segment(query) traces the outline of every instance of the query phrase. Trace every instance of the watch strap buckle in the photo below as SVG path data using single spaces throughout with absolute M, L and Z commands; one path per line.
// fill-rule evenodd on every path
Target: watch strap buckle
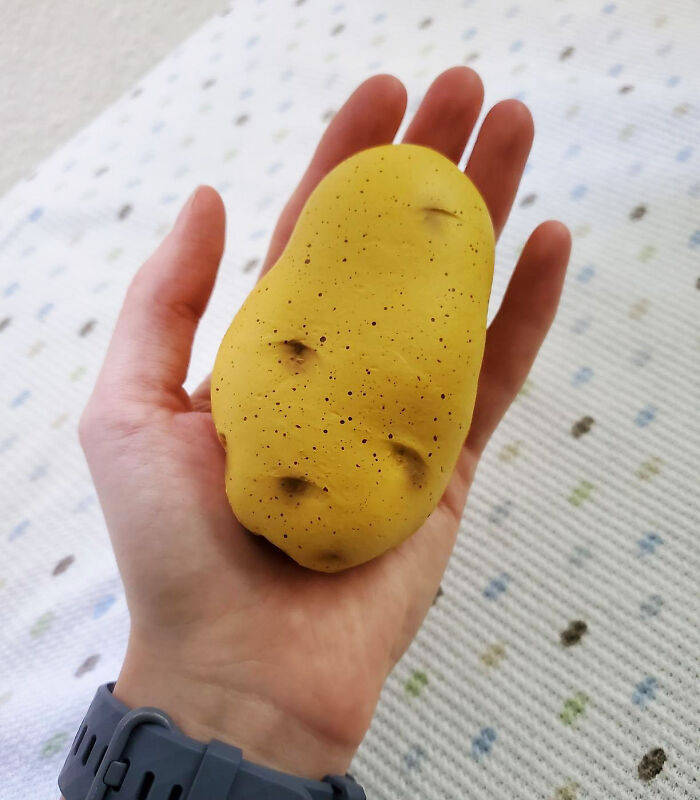
M 159 709 L 144 707 L 129 711 L 118 723 L 110 740 L 98 770 L 87 794 L 84 800 L 103 800 L 107 791 L 111 789 L 118 790 L 121 786 L 129 766 L 128 761 L 122 760 L 122 754 L 133 731 L 139 726 L 145 724 L 155 724 L 170 730 L 174 728 L 174 724 L 168 715 Z

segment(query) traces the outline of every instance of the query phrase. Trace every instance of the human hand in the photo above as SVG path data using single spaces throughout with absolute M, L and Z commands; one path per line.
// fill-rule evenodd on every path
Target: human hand
M 412 537 L 376 560 L 331 576 L 303 569 L 262 538 L 247 533 L 232 514 L 224 489 L 224 455 L 211 419 L 208 381 L 190 396 L 183 390 L 195 329 L 211 294 L 224 243 L 224 209 L 217 192 L 204 186 L 194 194 L 169 235 L 136 275 L 127 293 L 96 387 L 80 421 L 80 436 L 95 483 L 125 588 L 132 623 L 125 660 L 114 694 L 129 706 L 160 706 L 189 736 L 206 741 L 214 737 L 242 748 L 246 759 L 310 778 L 345 772 L 369 725 L 385 678 L 413 639 L 432 602 L 452 550 L 468 492 L 481 452 L 527 375 L 556 310 L 570 249 L 570 235 L 562 223 L 546 221 L 533 232 L 521 255 L 499 311 L 489 329 L 472 424 L 450 483 L 434 512 Z M 323 176 L 343 159 L 364 148 L 392 142 L 405 112 L 405 88 L 392 76 L 376 76 L 363 83 L 330 122 L 306 173 L 279 218 L 261 274 L 271 268 L 282 251 L 307 197 Z M 484 119 L 466 170 L 487 202 L 497 237 L 506 222 L 531 145 L 534 125 L 524 105 L 510 99 L 495 106 Z M 460 66 L 441 74 L 429 89 L 403 140 L 428 146 L 459 161 L 484 99 L 481 82 L 475 72 Z

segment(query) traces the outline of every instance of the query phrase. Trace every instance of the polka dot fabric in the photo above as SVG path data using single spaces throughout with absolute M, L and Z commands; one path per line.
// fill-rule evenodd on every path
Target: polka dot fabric
M 275 221 L 330 117 L 357 82 L 375 72 L 393 72 L 407 84 L 411 112 L 435 74 L 456 62 L 473 65 L 486 81 L 487 104 L 512 95 L 531 105 L 537 130 L 535 146 L 498 253 L 491 317 L 529 230 L 548 216 L 564 219 L 574 232 L 573 257 L 558 318 L 532 373 L 485 454 L 473 488 L 456 550 L 425 625 L 385 687 L 373 724 L 352 766 L 370 798 L 489 799 L 700 798 L 699 680 L 700 376 L 700 106 L 697 3 L 496 1 L 457 0 L 429 3 L 242 0 L 210 22 L 0 202 L 0 445 L 2 521 L 0 528 L 0 797 L 52 797 L 67 748 L 98 683 L 116 678 L 129 628 L 124 596 L 97 500 L 77 442 L 76 424 L 96 377 L 125 290 L 134 272 L 171 225 L 177 209 L 197 183 L 213 183 L 228 207 L 228 246 L 212 304 L 197 338 L 189 387 L 194 386 L 212 365 L 221 336 L 252 285 Z

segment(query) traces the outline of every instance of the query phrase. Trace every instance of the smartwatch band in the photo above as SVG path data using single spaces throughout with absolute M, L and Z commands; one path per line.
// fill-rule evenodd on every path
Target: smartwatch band
M 183 734 L 164 711 L 148 707 L 131 710 L 113 695 L 114 682 L 100 686 L 76 735 L 58 780 L 59 787 L 66 800 L 216 800 L 366 800 L 365 792 L 350 775 L 328 775 L 321 781 L 301 778 L 246 761 L 240 749 L 217 740 L 205 744 Z

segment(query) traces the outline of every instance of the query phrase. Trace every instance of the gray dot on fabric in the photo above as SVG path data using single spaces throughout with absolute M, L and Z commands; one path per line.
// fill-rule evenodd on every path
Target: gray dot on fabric
M 96 325 L 96 320 L 92 319 L 85 322 L 79 331 L 79 336 L 84 337 L 88 335 L 92 331 Z
M 74 563 L 75 559 L 74 555 L 70 555 L 63 558 L 57 563 L 52 572 L 52 576 L 58 576 L 64 572 Z
M 97 653 L 86 658 L 82 664 L 78 668 L 75 673 L 75 677 L 79 678 L 83 675 L 93 670 L 99 661 L 100 657 Z

